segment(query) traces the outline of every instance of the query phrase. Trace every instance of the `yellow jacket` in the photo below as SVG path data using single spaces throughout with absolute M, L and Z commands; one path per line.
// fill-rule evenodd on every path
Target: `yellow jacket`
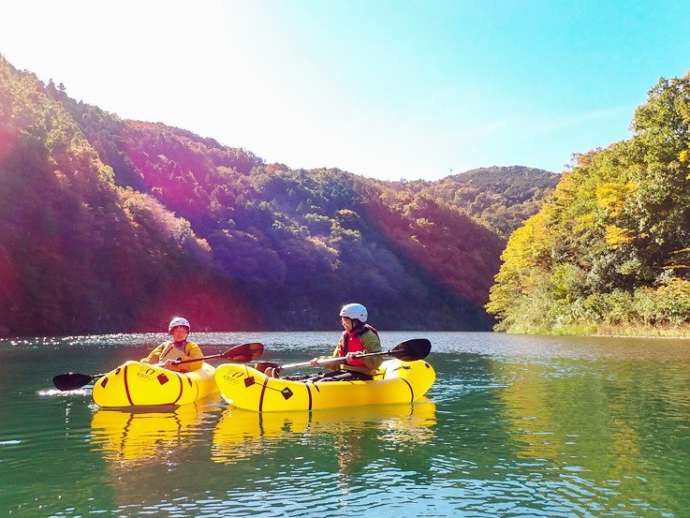
M 187 341 L 184 346 L 184 351 L 177 348 L 171 341 L 167 341 L 154 348 L 149 355 L 140 361 L 152 364 L 162 363 L 168 360 L 188 360 L 203 357 L 202 349 L 196 343 Z M 203 360 L 192 362 L 170 367 L 170 369 L 179 372 L 192 372 L 202 367 Z

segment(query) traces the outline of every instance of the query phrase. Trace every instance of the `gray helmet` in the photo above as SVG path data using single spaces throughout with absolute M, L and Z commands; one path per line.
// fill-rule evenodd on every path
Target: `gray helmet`
M 368 315 L 367 309 L 364 305 L 357 303 L 351 303 L 343 306 L 340 311 L 340 316 L 358 320 L 364 323 L 367 321 Z
M 188 333 L 191 329 L 189 321 L 183 317 L 174 317 L 170 322 L 168 328 L 168 333 L 171 333 L 174 327 L 182 326 L 187 328 Z

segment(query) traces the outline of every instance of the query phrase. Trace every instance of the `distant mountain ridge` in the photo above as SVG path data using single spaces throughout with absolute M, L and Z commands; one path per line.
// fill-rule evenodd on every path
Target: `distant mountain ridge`
M 337 329 L 337 309 L 341 303 L 356 300 L 369 305 L 374 323 L 385 329 L 488 329 L 492 322 L 483 308 L 504 244 L 503 234 L 491 230 L 487 209 L 513 192 L 510 180 L 489 193 L 491 202 L 479 213 L 461 205 L 464 199 L 479 199 L 481 191 L 452 177 L 437 183 L 413 182 L 403 184 L 371 180 L 336 169 L 292 170 L 281 164 L 268 164 L 249 151 L 223 146 L 215 140 L 161 124 L 123 120 L 99 108 L 73 100 L 51 82 L 45 86 L 33 74 L 18 71 L 0 57 L 0 282 L 7 288 L 0 293 L 0 335 L 61 334 L 158 330 L 173 313 L 185 314 L 198 329 L 226 330 Z M 514 193 L 515 207 L 548 191 L 544 186 L 531 193 Z M 454 182 L 466 190 L 460 197 L 451 192 Z M 521 168 L 509 174 L 521 179 Z M 510 228 L 510 220 L 495 227 Z M 527 191 L 534 187 L 522 180 Z
M 482 223 L 505 239 L 525 220 L 537 212 L 546 196 L 552 192 L 560 179 L 560 175 L 545 170 L 520 166 L 510 166 L 504 167 L 495 166 L 474 169 L 449 176 L 435 182 L 414 182 L 409 185 L 417 192 L 421 192 L 460 210 Z

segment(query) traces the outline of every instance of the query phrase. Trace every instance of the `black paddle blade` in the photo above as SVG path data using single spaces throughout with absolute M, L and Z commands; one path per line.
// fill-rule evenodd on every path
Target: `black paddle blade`
M 425 358 L 429 353 L 431 349 L 431 342 L 427 339 L 412 339 L 401 343 L 394 347 L 389 353 L 392 356 L 404 361 L 416 361 Z
M 249 344 L 244 344 L 234 347 L 223 353 L 222 358 L 235 363 L 244 363 L 255 360 L 262 356 L 264 349 L 264 345 L 260 343 L 247 343 Z
M 65 391 L 78 389 L 90 383 L 94 378 L 93 376 L 79 373 L 69 373 L 57 375 L 53 378 L 53 383 L 58 390 Z

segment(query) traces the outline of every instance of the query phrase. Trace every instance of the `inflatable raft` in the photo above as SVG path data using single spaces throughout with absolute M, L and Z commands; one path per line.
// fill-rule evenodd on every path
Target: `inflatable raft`
M 156 366 L 135 361 L 128 361 L 95 381 L 93 391 L 93 398 L 96 404 L 103 408 L 116 408 L 171 405 L 176 406 L 192 403 L 218 392 L 214 377 L 215 368 L 205 362 L 201 369 L 188 373 L 180 373 Z
M 267 377 L 261 372 L 245 365 L 223 364 L 216 369 L 215 379 L 222 396 L 227 402 L 241 409 L 263 412 L 310 410 L 359 406 L 404 403 L 413 402 L 423 397 L 435 380 L 435 371 L 428 362 L 421 360 L 406 362 L 396 359 L 383 362 L 375 379 L 364 381 L 328 381 L 306 382 Z

